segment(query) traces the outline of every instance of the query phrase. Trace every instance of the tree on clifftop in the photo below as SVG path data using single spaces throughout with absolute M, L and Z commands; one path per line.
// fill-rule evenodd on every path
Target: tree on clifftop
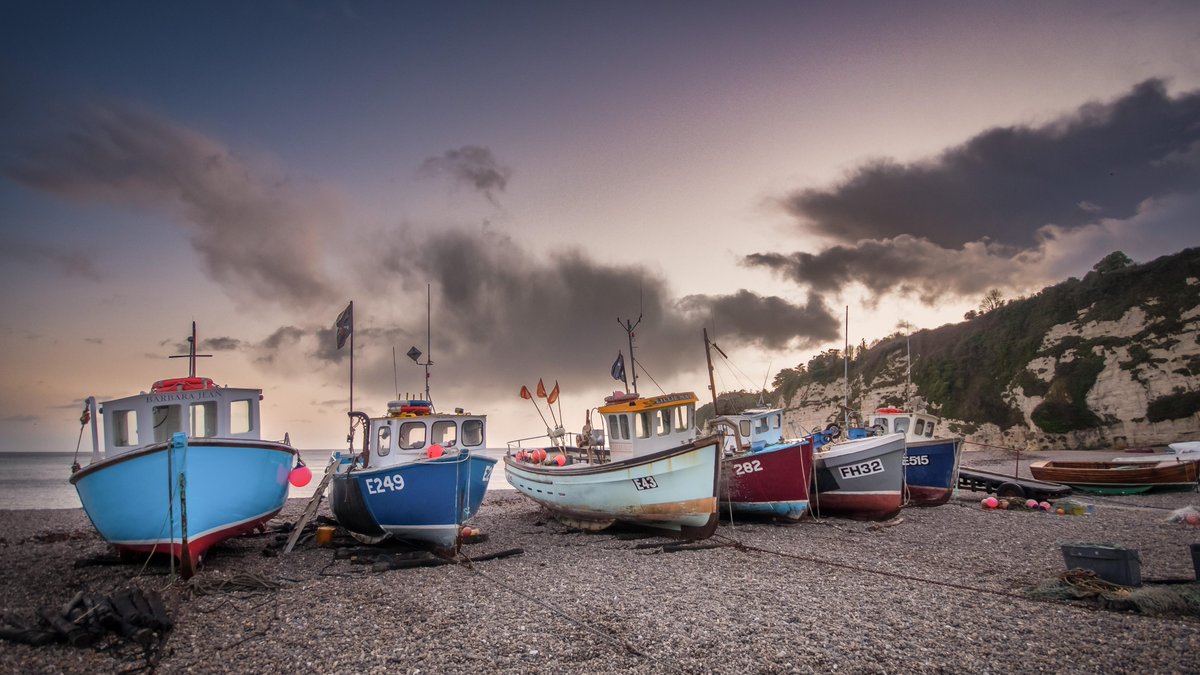
M 1120 251 L 1116 251 L 1111 253 L 1097 263 L 1092 269 L 1100 274 L 1103 274 L 1123 269 L 1133 264 L 1133 262 L 1127 255 Z
M 979 307 L 979 314 L 984 314 L 994 310 L 1004 305 L 1003 295 L 998 288 L 991 288 L 985 295 L 981 301 Z

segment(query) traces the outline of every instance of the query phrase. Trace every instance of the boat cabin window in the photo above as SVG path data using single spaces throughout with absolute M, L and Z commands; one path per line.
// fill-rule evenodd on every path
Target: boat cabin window
M 112 418 L 114 429 L 114 444 L 117 446 L 134 446 L 139 444 L 139 439 L 136 410 L 119 410 L 113 413 Z
M 694 409 L 692 403 L 684 406 L 677 406 L 674 408 L 675 412 L 675 431 L 686 431 L 691 428 Z
M 483 443 L 483 420 L 473 419 L 463 421 L 461 430 L 462 436 L 462 444 L 469 447 L 473 446 L 477 446 Z
M 751 424 L 749 420 L 741 420 L 739 423 L 739 433 L 744 437 L 749 437 L 751 433 Z
M 776 413 L 772 418 L 772 428 L 777 429 L 781 428 L 782 413 Z
M 648 438 L 651 433 L 651 428 L 653 423 L 651 417 L 652 413 L 649 411 L 643 411 L 635 414 L 635 433 L 638 438 Z
M 189 412 L 190 416 L 190 437 L 213 437 L 217 435 L 217 408 L 215 400 L 209 402 L 195 403 L 191 404 Z
M 249 399 L 233 400 L 230 405 L 230 434 L 242 434 L 251 432 L 254 428 L 253 426 L 251 402 Z
M 669 434 L 672 429 L 672 408 L 667 408 L 659 411 L 659 413 L 656 417 L 657 425 L 656 433 L 661 436 Z
M 915 423 L 914 432 L 915 436 L 919 436 L 923 435 L 925 427 L 925 419 L 918 418 Z
M 407 450 L 418 449 L 424 446 L 426 441 L 426 425 L 422 422 L 408 422 L 401 426 L 400 433 L 399 448 Z
M 457 426 L 453 420 L 441 420 L 434 423 L 432 427 L 432 443 L 445 446 L 454 446 L 457 440 Z
M 927 437 L 932 437 L 934 429 L 936 422 L 930 420 L 927 424 L 924 435 Z
M 909 419 L 907 418 L 899 417 L 894 419 L 894 431 L 898 433 L 907 433 L 909 428 Z
M 769 423 L 767 417 L 763 417 L 758 420 L 757 428 L 755 429 L 756 433 L 763 433 L 769 431 Z
M 164 442 L 169 441 L 173 433 L 183 430 L 181 419 L 182 413 L 182 405 L 161 405 L 151 407 L 154 442 Z
M 630 437 L 628 416 L 624 414 L 617 414 L 613 415 L 608 415 L 609 429 L 609 435 L 611 439 L 620 440 L 628 440 Z
M 376 452 L 378 456 L 382 457 L 390 454 L 392 447 L 392 436 L 390 426 L 384 425 L 379 428 L 377 433 Z

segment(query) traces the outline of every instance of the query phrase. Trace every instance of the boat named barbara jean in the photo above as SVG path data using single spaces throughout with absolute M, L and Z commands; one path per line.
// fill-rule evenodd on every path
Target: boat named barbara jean
M 262 389 L 219 387 L 209 378 L 195 376 L 196 336 L 193 322 L 189 348 L 189 376 L 156 381 L 149 391 L 97 404 L 95 397 L 87 397 L 83 422 L 91 424 L 93 452 L 88 467 L 75 466 L 70 479 L 91 522 L 103 538 L 124 554 L 168 553 L 179 560 L 183 576 L 191 576 L 210 547 L 223 540 L 261 526 L 280 511 L 288 495 L 289 476 L 299 455 L 286 439 L 280 442 L 261 439 L 260 401 Z M 101 451 L 98 423 L 102 418 L 104 443 Z

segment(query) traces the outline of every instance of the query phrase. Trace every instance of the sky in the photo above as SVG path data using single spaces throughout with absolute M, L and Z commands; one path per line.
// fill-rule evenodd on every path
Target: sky
M 488 446 L 544 433 L 542 418 L 517 393 L 522 385 L 560 384 L 563 425 L 577 431 L 604 394 L 625 386 L 608 375 L 619 350 L 629 354 L 623 321 L 641 321 L 634 332 L 640 393 L 691 391 L 708 400 L 702 327 L 729 357 L 716 359 L 717 390 L 759 389 L 778 373 L 846 340 L 856 344 L 890 335 L 905 320 L 919 330 L 958 321 L 992 287 L 1012 299 L 1086 271 L 1113 250 L 1144 262 L 1200 243 L 1200 3 L 1190 2 L 509 2 L 74 2 L 6 0 L 0 11 L 0 451 L 75 450 L 83 398 L 111 399 L 145 391 L 154 380 L 186 374 L 184 338 L 197 321 L 203 374 L 224 385 L 263 388 L 264 438 L 288 437 L 301 448 L 345 448 L 351 348 L 336 349 L 333 322 L 354 301 L 354 408 L 378 415 L 397 394 L 424 393 L 424 370 L 404 356 L 413 345 L 432 358 L 430 385 L 436 406 L 489 414 Z

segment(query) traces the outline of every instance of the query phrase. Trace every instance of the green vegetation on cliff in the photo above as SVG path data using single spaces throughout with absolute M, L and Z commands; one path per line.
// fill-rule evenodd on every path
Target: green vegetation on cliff
M 1156 363 L 1148 349 L 1162 349 L 1177 343 L 1182 324 L 1180 316 L 1200 302 L 1200 248 L 1192 248 L 1136 266 L 1120 251 L 1105 257 L 1082 279 L 1071 278 L 1029 297 L 1000 303 L 995 297 L 982 313 L 971 311 L 967 321 L 911 334 L 912 380 L 916 390 L 941 415 L 973 423 L 992 423 L 1004 429 L 1024 422 L 1020 411 L 1004 396 L 1009 387 L 1017 387 L 1026 395 L 1044 397 L 1030 417 L 1044 432 L 1059 433 L 1095 427 L 1105 422 L 1086 405 L 1086 397 L 1106 363 L 1105 354 L 1123 346 L 1129 356 L 1119 364 L 1139 380 L 1144 366 Z M 904 358 L 905 336 L 898 333 L 862 349 L 851 348 L 850 376 L 870 389 L 903 383 L 904 372 L 886 368 L 890 360 Z M 794 406 L 805 402 L 796 398 L 808 385 L 833 383 L 843 376 L 841 350 L 827 350 L 804 364 L 780 371 L 774 379 L 775 392 Z M 1043 338 L 1054 325 L 1118 320 L 1137 306 L 1147 315 L 1144 329 L 1130 338 L 1107 336 L 1090 339 L 1068 337 L 1043 349 Z M 1200 408 L 1200 393 L 1184 392 L 1152 402 L 1147 418 L 1169 419 L 1190 415 Z M 1052 357 L 1058 362 L 1052 374 L 1028 372 L 1027 365 L 1037 357 Z

